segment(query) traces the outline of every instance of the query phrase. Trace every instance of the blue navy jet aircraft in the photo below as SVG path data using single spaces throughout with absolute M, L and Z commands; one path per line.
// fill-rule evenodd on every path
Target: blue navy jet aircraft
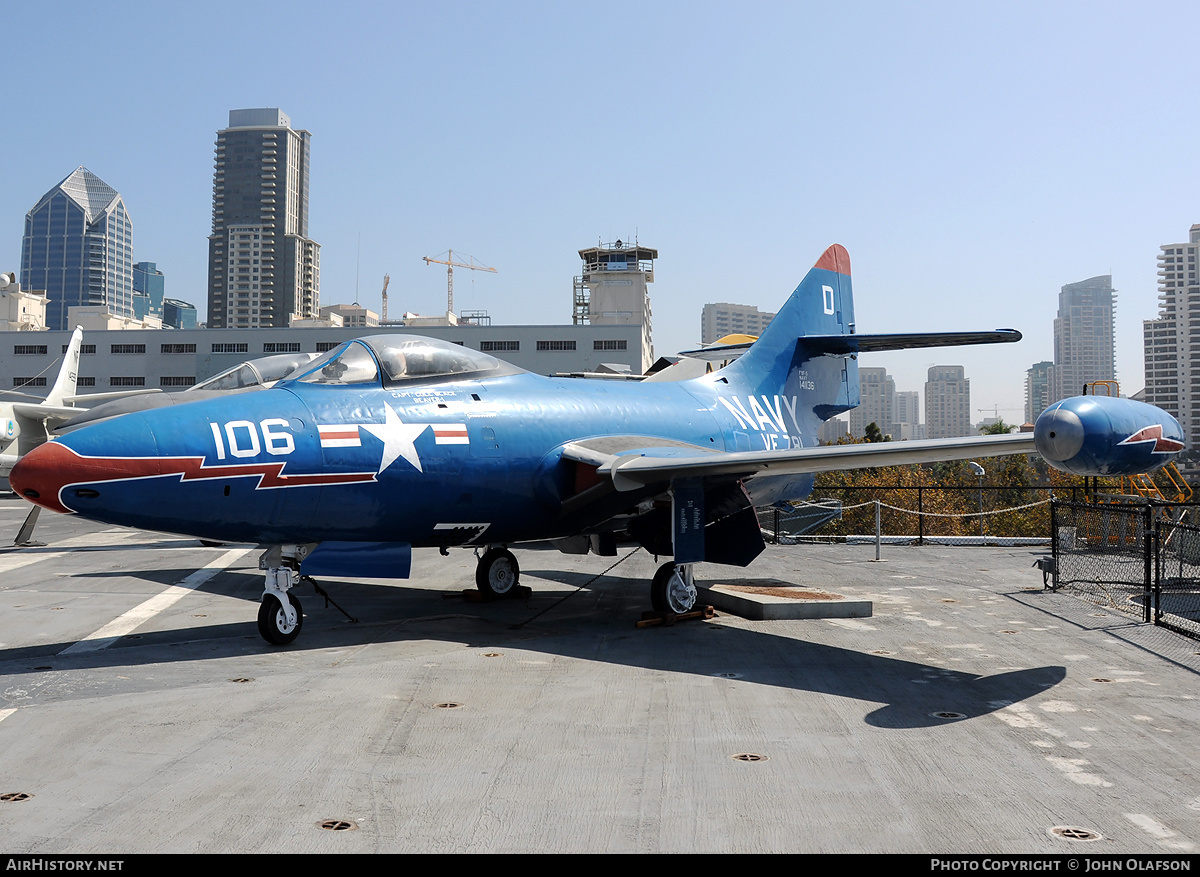
M 662 612 L 686 613 L 696 602 L 693 565 L 701 561 L 747 566 L 764 548 L 755 507 L 806 497 L 819 471 L 1033 452 L 1035 436 L 1019 435 L 818 447 L 818 425 L 859 403 L 859 352 L 1020 340 L 1019 332 L 856 335 L 849 258 L 840 244 L 826 250 L 758 340 L 738 360 L 710 374 L 677 383 L 608 383 L 533 375 L 478 351 L 414 335 L 378 335 L 345 342 L 269 390 L 127 414 L 59 437 L 25 456 L 10 475 L 15 492 L 44 507 L 105 522 L 220 541 L 257 542 L 268 548 L 259 562 L 267 580 L 257 622 L 265 640 L 284 645 L 297 636 L 304 616 L 292 589 L 303 576 L 407 578 L 413 547 L 470 546 L 480 551 L 476 585 L 488 595 L 506 594 L 518 583 L 519 565 L 509 545 L 551 539 L 563 552 L 615 554 L 618 543 L 636 544 L 673 559 L 660 567 L 651 584 L 651 603 Z M 1142 442 L 1122 448 L 1153 463 L 1159 451 Z M 1069 461 L 1082 449 L 1065 440 L 1053 452 Z M 1176 424 L 1163 426 L 1171 439 L 1183 439 Z M 1151 417 L 1137 428 L 1167 424 Z

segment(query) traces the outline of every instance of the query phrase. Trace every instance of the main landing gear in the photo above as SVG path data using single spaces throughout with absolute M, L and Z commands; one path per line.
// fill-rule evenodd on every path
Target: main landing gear
M 505 548 L 492 546 L 487 549 L 479 559 L 476 572 L 476 583 L 479 590 L 485 597 L 496 598 L 509 596 L 518 585 L 520 570 L 516 557 Z
M 300 632 L 303 621 L 302 607 L 298 598 L 289 591 L 297 583 L 298 578 L 292 569 L 285 567 L 267 569 L 265 588 L 257 620 L 259 632 L 266 641 L 275 645 L 287 645 L 294 641 Z
M 691 611 L 695 607 L 698 597 L 693 575 L 693 563 L 680 564 L 670 561 L 660 566 L 653 578 L 651 585 L 651 600 L 653 608 L 656 612 L 667 612 L 677 614 L 684 614 Z

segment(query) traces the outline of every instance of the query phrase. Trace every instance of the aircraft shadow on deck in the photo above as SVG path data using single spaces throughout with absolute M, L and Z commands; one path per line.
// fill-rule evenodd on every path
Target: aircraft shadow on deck
M 688 621 L 671 627 L 640 630 L 633 627 L 645 581 L 635 576 L 626 578 L 610 573 L 574 598 L 591 597 L 586 611 L 553 605 L 566 594 L 534 588 L 532 598 L 480 604 L 445 598 L 451 588 L 464 590 L 467 582 L 448 583 L 445 591 L 391 584 L 324 581 L 335 601 L 362 620 L 354 624 L 306 586 L 297 591 L 305 607 L 305 630 L 288 651 L 334 648 L 428 640 L 459 643 L 468 648 L 507 648 L 649 670 L 721 678 L 722 684 L 754 684 L 882 704 L 863 718 L 868 726 L 893 729 L 916 729 L 979 717 L 1042 693 L 1065 679 L 1065 666 L 1042 666 L 983 676 L 887 655 L 872 654 L 785 636 L 767 629 L 751 629 Z M 162 630 L 137 631 L 102 650 L 60 655 L 73 641 L 0 650 L 0 677 L 31 673 L 141 665 L 258 655 L 278 650 L 261 641 L 252 614 L 245 621 Z M 261 574 L 248 570 L 228 570 L 196 589 L 253 603 L 261 596 Z M 578 586 L 596 577 L 582 573 L 526 570 L 525 574 L 559 585 Z M 136 576 L 159 582 L 180 580 L 182 570 L 152 570 L 142 575 L 127 569 L 93 576 Z
M 13 553 L 22 554 L 56 554 L 68 550 L 73 553 L 110 552 L 151 548 L 157 551 L 168 550 L 196 550 L 196 540 L 184 540 L 166 541 L 149 538 L 141 542 L 119 541 L 102 545 L 83 545 L 71 546 L 66 549 L 51 542 L 44 542 L 40 545 L 28 546 L 8 545 L 0 547 L 0 555 Z M 35 532 L 33 537 L 35 540 L 53 538 L 44 536 Z

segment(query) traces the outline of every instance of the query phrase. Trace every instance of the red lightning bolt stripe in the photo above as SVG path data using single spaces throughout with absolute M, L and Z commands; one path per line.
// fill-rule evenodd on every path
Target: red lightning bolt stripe
M 103 483 L 154 477 L 179 476 L 181 481 L 189 481 L 258 476 L 254 489 L 266 489 L 358 483 L 375 481 L 376 472 L 283 475 L 284 462 L 204 466 L 204 457 L 95 457 L 82 455 L 57 442 L 50 442 L 26 457 L 13 485 L 17 492 L 27 496 L 26 489 L 35 485 L 38 503 L 59 512 L 71 511 L 62 503 L 61 492 L 72 485 Z
M 1183 443 L 1163 436 L 1163 427 L 1159 423 L 1141 429 L 1118 444 L 1122 445 L 1154 441 L 1154 446 L 1151 450 L 1152 453 L 1174 453 L 1183 449 Z

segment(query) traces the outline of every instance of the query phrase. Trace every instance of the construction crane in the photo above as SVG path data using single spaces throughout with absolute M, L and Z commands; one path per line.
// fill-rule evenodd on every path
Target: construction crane
M 453 313 L 453 268 L 457 267 L 493 273 L 498 273 L 495 268 L 475 264 L 473 257 L 468 255 L 469 263 L 455 262 L 452 250 L 447 250 L 446 254 L 447 260 L 429 257 L 422 257 L 427 265 L 435 263 L 447 265 L 447 314 Z
M 999 419 L 999 410 L 1010 411 L 1023 411 L 1023 408 L 1015 407 L 1003 407 L 995 405 L 991 408 L 977 408 L 978 413 L 985 413 L 991 411 L 995 419 Z
M 388 319 L 387 310 L 388 312 L 388 300 L 387 291 L 391 276 L 385 273 L 382 292 L 382 323 L 386 324 Z

